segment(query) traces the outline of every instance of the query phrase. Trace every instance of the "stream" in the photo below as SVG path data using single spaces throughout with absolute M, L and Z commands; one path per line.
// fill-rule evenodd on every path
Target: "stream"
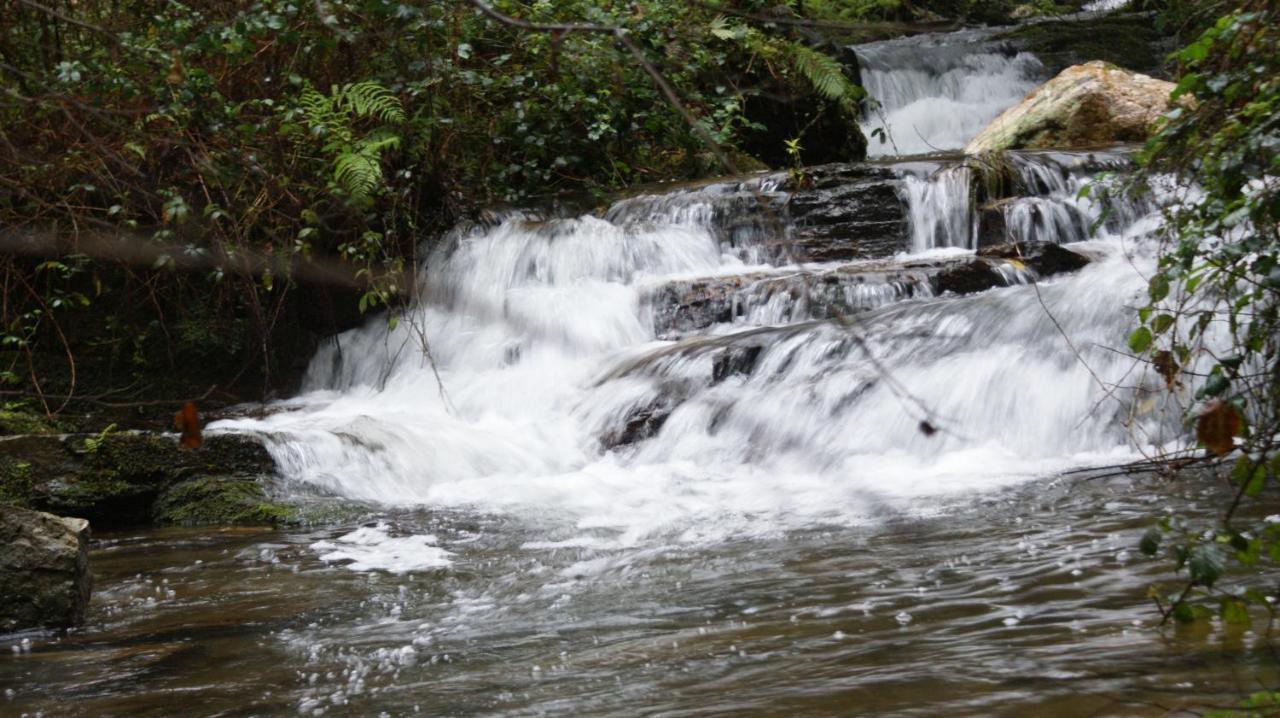
M 259 415 L 224 419 L 208 429 L 259 436 L 282 470 L 275 491 L 309 505 L 342 505 L 337 518 L 283 531 L 174 529 L 98 534 L 92 556 L 96 587 L 86 626 L 64 635 L 18 634 L 0 656 L 0 714 L 33 716 L 288 715 L 1165 715 L 1194 706 L 1229 703 L 1280 678 L 1264 629 L 1162 627 L 1146 588 L 1168 576 L 1169 560 L 1141 556 L 1138 537 L 1167 509 L 1207 518 L 1223 500 L 1218 483 L 1098 471 L 1177 444 L 1184 430 L 1159 377 L 1122 350 L 1155 260 L 1150 238 L 1175 187 L 1138 202 L 1088 194 L 1127 170 L 1131 148 L 1009 154 L 1007 173 L 1017 191 L 990 208 L 974 199 L 981 169 L 954 154 L 897 157 L 956 148 L 1043 78 L 1035 56 L 983 49 L 987 34 L 965 30 L 946 37 L 859 47 L 867 88 L 881 103 L 897 146 L 868 164 L 821 173 L 806 194 L 788 191 L 785 174 L 763 174 L 641 192 L 581 216 L 510 212 L 463 225 L 433 246 L 415 307 L 392 323 L 384 315 L 327 343 L 312 361 L 304 392 Z M 1065 245 L 1088 266 L 1048 277 L 1019 260 L 990 261 L 994 289 L 948 293 L 938 276 L 1002 240 Z

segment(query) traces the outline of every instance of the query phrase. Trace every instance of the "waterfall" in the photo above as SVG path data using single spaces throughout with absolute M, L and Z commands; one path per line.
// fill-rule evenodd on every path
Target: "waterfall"
M 939 248 L 954 247 L 974 249 L 976 240 L 976 215 L 972 206 L 973 194 L 973 172 L 969 166 L 959 163 L 938 168 L 924 175 L 912 171 L 910 165 L 903 176 L 907 205 L 910 210 L 910 223 L 912 230 L 912 250 L 918 252 Z
M 863 85 L 873 103 L 868 103 L 861 129 L 868 139 L 869 156 L 914 155 L 960 149 L 1001 112 L 1017 103 L 1047 77 L 1041 62 L 1032 55 L 989 40 L 994 31 L 982 29 L 951 33 L 918 35 L 856 46 Z
M 806 228 L 788 216 L 779 176 L 713 183 L 624 199 L 597 214 L 547 220 L 514 214 L 493 226 L 464 228 L 438 244 L 429 261 L 418 303 L 393 327 L 383 318 L 337 337 L 313 359 L 305 393 L 266 419 L 224 421 L 211 428 L 259 433 L 289 479 L 345 496 L 388 504 L 472 507 L 540 518 L 562 517 L 592 536 L 635 542 L 655 531 L 729 533 L 867 516 L 878 506 L 914 507 L 1084 463 L 1128 456 L 1135 431 L 1158 444 L 1176 430 L 1159 411 L 1130 418 L 1119 403 L 1157 381 L 1114 347 L 1122 347 L 1153 260 L 1145 251 L 1121 252 L 1151 230 L 1156 219 L 1136 206 L 1115 213 L 1088 245 L 1096 261 L 1076 274 L 1027 286 L 1028 272 L 1011 263 L 1000 270 L 1009 287 L 961 298 L 935 296 L 930 279 L 938 263 L 964 261 L 963 249 L 1003 239 L 1085 240 L 1103 207 L 1078 191 L 1099 170 L 1123 165 L 1123 153 L 1025 153 L 1012 155 L 1005 173 L 1017 190 L 994 209 L 971 202 L 981 169 L 963 161 L 896 164 L 878 181 L 896 185 L 911 238 L 902 248 L 926 254 L 810 264 L 778 250 Z M 1003 213 L 1005 237 L 979 237 L 975 217 L 982 211 Z M 1097 382 L 1120 383 L 1116 397 Z

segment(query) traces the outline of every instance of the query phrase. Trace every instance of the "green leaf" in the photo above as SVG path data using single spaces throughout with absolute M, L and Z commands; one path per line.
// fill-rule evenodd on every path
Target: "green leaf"
M 1157 334 L 1162 334 L 1172 327 L 1175 321 L 1174 317 L 1168 314 L 1162 314 L 1155 317 L 1152 327 L 1156 335 Z
M 1173 609 L 1173 617 L 1178 623 L 1187 624 L 1193 623 L 1196 619 L 1196 613 L 1193 607 L 1184 601 L 1175 605 Z
M 1225 392 L 1230 387 L 1230 383 L 1228 379 L 1220 374 L 1213 374 L 1207 380 L 1197 393 L 1197 398 L 1202 399 L 1208 397 L 1213 397 L 1218 396 Z
M 1140 549 L 1143 554 L 1149 556 L 1154 556 L 1158 551 L 1163 535 L 1158 529 L 1153 527 L 1147 530 L 1144 534 L 1140 542 Z
M 1231 625 L 1248 626 L 1250 623 L 1250 617 L 1246 605 L 1241 600 L 1230 598 L 1222 600 L 1220 613 L 1225 623 Z
M 1152 332 L 1147 327 L 1138 327 L 1130 336 L 1128 342 L 1128 346 L 1136 355 L 1145 352 L 1151 345 L 1153 338 Z
M 1215 544 L 1199 544 L 1191 550 L 1188 565 L 1190 576 L 1193 583 L 1206 587 L 1211 587 L 1221 577 L 1224 567 L 1224 556 Z
M 1168 277 L 1163 274 L 1157 274 L 1150 279 L 1149 288 L 1149 295 L 1151 302 L 1155 303 L 1159 302 L 1168 296 L 1170 286 Z
M 1257 485 L 1256 491 L 1260 492 L 1266 477 L 1266 465 L 1262 462 L 1255 462 L 1246 455 L 1237 460 L 1229 477 L 1233 485 L 1242 485 L 1251 487 L 1256 481 Z M 1257 495 L 1255 492 L 1249 495 Z M 1245 489 L 1247 494 L 1249 489 Z

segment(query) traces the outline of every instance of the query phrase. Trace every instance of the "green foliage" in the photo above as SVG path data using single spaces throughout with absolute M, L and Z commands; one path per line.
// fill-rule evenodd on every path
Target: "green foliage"
M 103 3 L 15 4 L 0 25 L 5 101 L 0 107 L 0 225 L 47 239 L 48 262 L 0 256 L 8 301 L 0 310 L 0 381 L 39 393 L 83 393 L 88 380 L 151 384 L 156 370 L 190 373 L 222 357 L 224 375 L 238 376 L 256 364 L 265 385 L 271 376 L 273 339 L 281 333 L 305 274 L 364 310 L 405 300 L 420 240 L 480 206 L 602 194 L 631 183 L 695 177 L 724 170 L 703 138 L 709 134 L 742 167 L 760 166 L 742 147 L 771 132 L 778 154 L 795 127 L 770 128 L 748 112 L 748 100 L 787 95 L 807 119 L 835 115 L 843 128 L 855 113 L 858 93 L 837 61 L 799 41 L 790 26 L 759 19 L 764 6 L 751 0 L 694 6 L 657 0 L 494 3 L 495 10 L 535 23 L 586 22 L 619 26 L 644 59 L 642 63 L 611 34 L 533 32 L 494 21 L 466 2 L 409 4 L 367 0 L 221 2 L 142 0 L 123 7 Z M 105 372 L 76 371 L 79 357 L 102 349 L 111 355 Z M 692 122 L 655 85 L 651 69 L 671 85 Z M 55 380 L 40 375 L 54 358 L 63 363 Z
M 307 84 L 297 99 L 306 125 L 306 134 L 287 124 L 283 130 L 298 135 L 301 142 L 311 138 L 321 139 L 323 154 L 332 160 L 334 184 L 354 203 L 363 205 L 369 203 L 375 193 L 383 188 L 382 152 L 399 147 L 402 139 L 391 130 L 392 125 L 405 123 L 406 115 L 399 99 L 378 82 L 366 81 L 333 87 L 329 95 L 323 95 Z M 357 134 L 355 123 L 367 119 L 376 120 L 384 124 L 365 134 Z M 292 110 L 285 117 L 292 117 Z
M 1204 718 L 1266 718 L 1280 713 L 1280 692 L 1266 691 L 1260 691 L 1252 694 L 1240 702 L 1240 710 L 1212 710 L 1204 713 Z
M 112 423 L 105 427 L 95 436 L 87 437 L 84 441 L 84 452 L 91 455 L 96 454 L 116 428 L 116 424 Z
M 296 512 L 288 506 L 271 501 L 258 479 L 235 476 L 210 476 L 180 482 L 159 493 L 151 510 L 151 520 L 157 524 L 190 526 L 211 525 L 246 525 L 275 526 L 288 523 L 296 518 Z
M 1148 305 L 1138 313 L 1142 324 L 1130 337 L 1130 350 L 1148 359 L 1174 398 L 1195 397 L 1185 410 L 1202 446 L 1223 458 L 1233 497 L 1219 524 L 1206 528 L 1172 516 L 1160 525 L 1178 570 L 1185 573 L 1186 584 L 1179 592 L 1156 596 L 1170 617 L 1185 621 L 1216 614 L 1227 624 L 1248 624 L 1251 609 L 1274 610 L 1264 598 L 1263 565 L 1280 562 L 1280 524 L 1263 520 L 1263 508 L 1280 480 L 1280 183 L 1280 7 L 1262 0 L 1252 0 L 1215 23 L 1174 57 L 1183 70 L 1173 96 L 1180 106 L 1169 112 L 1143 152 L 1144 174 L 1172 173 L 1199 188 L 1167 211 L 1167 232 L 1157 271 L 1148 284 Z M 1157 553 L 1161 539 L 1150 534 L 1143 539 L 1143 552 Z M 1223 578 L 1231 575 L 1231 589 L 1222 590 Z

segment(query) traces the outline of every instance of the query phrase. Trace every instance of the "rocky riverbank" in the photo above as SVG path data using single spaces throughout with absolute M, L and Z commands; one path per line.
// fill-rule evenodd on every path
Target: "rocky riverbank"
M 290 509 L 272 499 L 265 485 L 274 472 L 274 464 L 262 445 L 248 437 L 232 435 L 210 435 L 199 450 L 181 450 L 174 436 L 140 432 L 107 432 L 96 434 L 37 434 L 0 437 L 0 503 L 89 520 L 95 528 L 156 524 L 162 525 L 235 524 L 275 525 L 290 519 Z

